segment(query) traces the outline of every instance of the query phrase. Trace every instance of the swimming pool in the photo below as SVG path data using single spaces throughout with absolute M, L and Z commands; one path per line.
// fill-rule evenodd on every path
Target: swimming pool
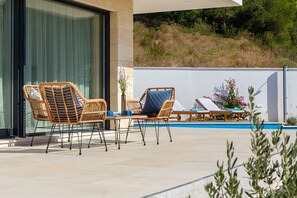
M 214 128 L 233 129 L 250 129 L 250 123 L 170 123 L 170 127 L 183 128 Z M 264 129 L 277 129 L 283 125 L 283 123 L 264 123 Z M 283 129 L 293 130 L 297 130 L 297 126 L 283 126 Z M 150 127 L 154 127 L 154 124 L 152 123 L 148 123 L 147 126 Z M 160 124 L 160 126 L 167 126 L 164 124 Z

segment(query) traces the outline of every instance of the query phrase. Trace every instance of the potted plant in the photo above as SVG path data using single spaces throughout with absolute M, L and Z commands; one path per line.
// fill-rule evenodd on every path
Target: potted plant
M 126 109 L 126 93 L 128 85 L 128 82 L 129 76 L 127 75 L 124 67 L 119 67 L 118 70 L 118 82 L 120 87 L 121 93 L 121 114 L 124 115 L 125 115 Z

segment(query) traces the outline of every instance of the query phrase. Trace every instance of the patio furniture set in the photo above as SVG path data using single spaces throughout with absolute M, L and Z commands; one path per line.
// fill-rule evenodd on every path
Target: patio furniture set
M 107 146 L 104 131 L 104 124 L 106 120 L 114 121 L 115 125 L 115 143 L 118 144 L 118 149 L 120 149 L 120 134 L 121 130 L 120 125 L 120 121 L 124 119 L 129 119 L 129 125 L 127 130 L 125 144 L 127 141 L 128 135 L 131 130 L 130 126 L 133 120 L 138 122 L 140 131 L 144 145 L 145 145 L 145 141 L 146 123 L 145 125 L 140 124 L 140 120 L 144 123 L 151 122 L 155 123 L 155 128 L 157 143 L 159 145 L 159 135 L 160 121 L 165 121 L 171 143 L 172 142 L 172 138 L 169 125 L 169 118 L 174 104 L 175 94 L 175 89 L 173 88 L 152 89 L 145 91 L 143 98 L 139 101 L 133 100 L 135 106 L 139 105 L 138 110 L 133 111 L 133 115 L 129 116 L 125 115 L 115 116 L 107 116 L 107 105 L 105 99 L 86 99 L 72 82 L 48 82 L 37 85 L 25 85 L 23 89 L 26 98 L 30 106 L 33 117 L 37 122 L 32 136 L 31 147 L 33 144 L 34 137 L 40 121 L 48 121 L 52 124 L 45 152 L 47 153 L 54 133 L 58 129 L 61 139 L 61 146 L 63 149 L 63 134 L 68 133 L 69 149 L 72 148 L 73 133 L 77 133 L 79 153 L 81 156 L 83 133 L 83 127 L 86 125 L 90 125 L 92 129 L 88 145 L 89 148 L 90 146 L 94 132 L 98 132 L 101 141 L 105 146 L 105 151 L 107 151 Z M 67 126 L 65 131 L 60 129 L 65 126 Z M 131 101 L 127 101 L 127 106 L 132 103 Z
M 202 98 L 195 99 L 204 110 L 190 111 L 173 111 L 173 107 L 175 102 L 175 89 L 172 87 L 158 87 L 146 89 L 139 100 L 126 100 L 126 109 L 134 113 L 131 115 L 119 115 L 107 116 L 107 105 L 105 99 L 86 99 L 72 82 L 49 82 L 38 85 L 24 85 L 23 90 L 26 98 L 30 106 L 33 117 L 37 122 L 33 133 L 30 146 L 33 146 L 34 137 L 40 121 L 48 121 L 52 124 L 46 149 L 47 154 L 54 132 L 58 130 L 61 137 L 61 146 L 63 149 L 63 137 L 64 133 L 68 134 L 69 149 L 72 148 L 73 133 L 77 133 L 79 152 L 81 155 L 84 126 L 87 125 L 91 126 L 91 133 L 88 145 L 89 148 L 90 146 L 94 132 L 98 132 L 101 143 L 104 143 L 107 152 L 107 146 L 104 131 L 104 125 L 105 121 L 113 121 L 115 129 L 115 144 L 120 148 L 121 120 L 128 120 L 128 126 L 126 130 L 125 144 L 134 121 L 136 122 L 142 137 L 143 144 L 146 145 L 145 138 L 146 126 L 148 122 L 154 123 L 157 144 L 159 144 L 160 122 L 164 122 L 168 132 L 171 143 L 172 141 L 169 122 L 171 114 L 177 115 L 177 120 L 180 121 L 182 115 L 189 115 L 189 121 L 192 122 L 192 116 L 197 115 L 201 120 L 205 121 L 205 116 L 208 115 L 212 120 L 217 115 L 223 115 L 225 122 L 229 115 L 236 115 L 238 121 L 244 112 L 241 110 L 220 110 L 210 99 Z M 66 131 L 64 129 L 66 125 Z

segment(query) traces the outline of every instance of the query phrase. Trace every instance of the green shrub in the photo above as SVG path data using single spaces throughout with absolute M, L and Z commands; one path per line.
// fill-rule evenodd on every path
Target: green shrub
M 296 125 L 297 123 L 297 117 L 292 116 L 287 119 L 287 123 L 290 125 Z
M 162 43 L 158 42 L 156 42 L 152 43 L 149 47 L 149 56 L 154 59 L 160 58 L 162 57 L 169 56 L 170 54 L 170 52 L 166 50 L 166 49 Z
M 247 104 L 247 102 L 245 102 L 244 97 L 239 95 L 239 91 L 237 87 L 236 88 L 236 83 L 235 79 L 231 79 L 231 77 L 229 80 L 225 80 L 226 84 L 223 84 L 221 88 L 216 88 L 215 94 L 214 92 L 215 99 L 210 98 L 212 97 L 205 96 L 203 97 L 211 99 L 214 103 L 225 108 L 238 108 L 242 110 L 244 110 L 246 108 Z M 225 119 L 224 118 L 224 116 L 220 115 L 216 115 L 216 119 L 221 120 Z M 234 114 L 232 115 L 228 116 L 235 119 L 236 115 Z M 246 118 L 246 115 L 241 115 L 241 118 L 244 119 Z
M 211 36 L 219 36 L 217 35 L 216 35 L 214 31 L 213 31 L 211 26 L 204 22 L 200 21 L 199 21 L 192 27 L 183 27 L 182 30 L 187 33 L 198 33 L 202 35 Z
M 264 121 L 259 116 L 260 113 L 256 112 L 254 101 L 254 91 L 253 87 L 249 87 L 249 117 L 251 124 L 251 150 L 252 154 L 244 165 L 249 181 L 250 187 L 246 189 L 240 187 L 240 181 L 238 178 L 236 165 L 237 157 L 234 158 L 234 153 L 233 142 L 227 142 L 227 155 L 228 159 L 227 168 L 227 176 L 225 176 L 224 163 L 217 163 L 218 170 L 215 174 L 215 182 L 211 182 L 206 185 L 205 189 L 210 197 L 238 197 L 238 198 L 243 196 L 243 192 L 248 197 L 261 197 L 291 198 L 296 197 L 297 193 L 297 138 L 290 143 L 290 136 L 282 132 L 281 128 L 271 133 L 271 142 L 263 131 L 264 125 Z M 278 157 L 272 159 L 272 156 L 276 153 Z
M 244 97 L 239 95 L 239 91 L 237 87 L 236 88 L 236 83 L 235 79 L 228 79 L 230 80 L 225 80 L 225 81 L 227 84 L 223 86 L 221 90 L 217 90 L 214 94 L 215 97 L 217 97 L 218 101 L 214 102 L 225 107 L 226 108 L 237 108 L 244 109 L 247 105 L 248 104 L 244 101 Z
M 297 67 L 297 63 L 296 62 L 291 60 L 287 58 L 281 57 L 280 57 L 276 59 L 277 64 L 281 66 L 285 66 L 286 65 L 290 67 L 296 68 Z

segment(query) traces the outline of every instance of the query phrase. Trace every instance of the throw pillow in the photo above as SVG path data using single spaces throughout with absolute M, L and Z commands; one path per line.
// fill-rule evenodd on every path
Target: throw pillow
M 29 93 L 30 100 L 31 99 L 41 101 L 42 99 L 40 92 L 33 88 L 32 87 Z
M 143 114 L 155 114 L 159 112 L 165 100 L 169 100 L 171 95 L 172 90 L 166 90 L 164 91 L 148 91 L 147 94 L 146 99 L 143 110 L 142 111 Z

